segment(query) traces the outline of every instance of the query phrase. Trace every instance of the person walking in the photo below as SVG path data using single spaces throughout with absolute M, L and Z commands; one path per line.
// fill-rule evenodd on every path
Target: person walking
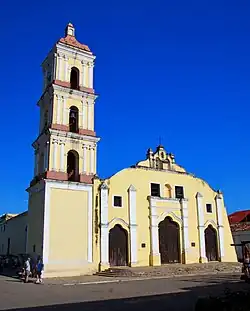
M 44 266 L 41 258 L 39 258 L 37 263 L 36 268 L 37 277 L 36 284 L 42 283 L 42 274 Z
M 27 258 L 27 259 L 24 264 L 25 278 L 24 282 L 27 283 L 28 283 L 31 270 L 30 262 L 30 258 Z

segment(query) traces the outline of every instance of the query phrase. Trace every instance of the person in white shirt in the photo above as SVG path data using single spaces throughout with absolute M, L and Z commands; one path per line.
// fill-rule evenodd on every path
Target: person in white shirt
M 25 283 L 28 283 L 29 279 L 30 271 L 31 271 L 30 262 L 30 258 L 27 258 L 27 259 L 24 264 L 25 276 Z

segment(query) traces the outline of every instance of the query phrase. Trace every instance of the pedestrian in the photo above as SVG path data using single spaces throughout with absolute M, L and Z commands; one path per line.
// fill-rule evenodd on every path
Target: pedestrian
M 43 263 L 41 258 L 39 258 L 37 263 L 36 268 L 37 277 L 36 284 L 42 283 L 42 274 L 44 267 Z
M 30 274 L 31 273 L 30 258 L 27 258 L 27 259 L 24 264 L 25 278 L 24 282 L 27 283 L 28 283 Z

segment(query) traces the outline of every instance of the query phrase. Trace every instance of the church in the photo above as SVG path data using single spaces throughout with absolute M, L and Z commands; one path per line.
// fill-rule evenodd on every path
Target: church
M 35 159 L 34 175 L 27 190 L 29 195 L 27 219 L 27 239 L 25 251 L 33 256 L 41 255 L 43 259 L 45 277 L 71 276 L 94 273 L 115 266 L 156 266 L 173 263 L 205 263 L 209 261 L 237 262 L 235 249 L 229 245 L 233 243 L 222 192 L 213 190 L 205 181 L 188 172 L 176 162 L 174 154 L 167 152 L 161 144 L 155 150 L 147 149 L 145 158 L 129 168 L 125 168 L 107 179 L 100 179 L 97 174 L 97 146 L 100 139 L 95 133 L 94 115 L 97 96 L 94 89 L 93 80 L 95 56 L 87 45 L 81 43 L 76 39 L 74 26 L 69 22 L 65 30 L 65 36 L 58 40 L 42 63 L 43 77 L 43 93 L 37 104 L 40 110 L 40 125 L 39 134 L 33 144 Z

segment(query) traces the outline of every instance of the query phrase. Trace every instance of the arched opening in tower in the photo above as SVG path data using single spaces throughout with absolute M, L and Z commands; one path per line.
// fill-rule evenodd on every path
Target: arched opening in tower
M 74 150 L 70 150 L 67 155 L 67 167 L 68 181 L 72 181 L 79 182 L 79 157 L 78 153 Z
M 72 67 L 70 77 L 70 88 L 73 89 L 78 90 L 79 88 L 79 71 L 76 67 Z
M 69 131 L 74 133 L 78 133 L 79 131 L 78 120 L 79 122 L 79 111 L 77 107 L 73 106 L 70 108 L 69 117 Z

